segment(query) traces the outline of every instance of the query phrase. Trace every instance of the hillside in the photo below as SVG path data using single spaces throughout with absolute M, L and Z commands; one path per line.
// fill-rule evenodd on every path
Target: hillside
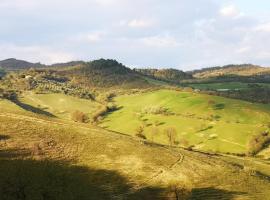
M 270 172 L 266 164 L 260 163 L 252 168 L 243 161 L 225 157 L 193 152 L 181 149 L 158 145 L 124 135 L 104 130 L 94 126 L 75 123 L 68 121 L 42 116 L 23 110 L 7 100 L 0 100 L 1 107 L 0 120 L 0 130 L 1 134 L 0 141 L 0 194 L 2 200 L 24 199 L 28 200 L 33 199 L 39 200 L 46 198 L 62 200 L 87 200 L 90 196 L 92 200 L 107 199 L 132 199 L 136 200 L 143 199 L 169 200 L 188 199 L 194 200 L 201 199 L 213 200 L 220 199 L 257 199 L 266 200 L 270 194 L 270 182 L 258 172 L 251 172 L 264 166 L 264 173 Z
M 247 102 L 220 97 L 201 94 L 183 91 L 159 90 L 140 94 L 119 96 L 114 101 L 121 109 L 106 116 L 100 125 L 104 128 L 122 133 L 127 133 L 134 136 L 139 133 L 143 133 L 146 138 L 157 143 L 170 145 L 170 141 L 168 137 L 168 132 L 174 135 L 173 142 L 177 146 L 181 146 L 194 149 L 215 152 L 244 154 L 248 152 L 251 147 L 247 145 L 253 136 L 265 131 L 269 131 L 268 124 L 270 120 L 270 109 L 269 105 L 253 104 Z
M 77 84 L 86 86 L 105 87 L 113 87 L 118 86 L 116 87 L 134 88 L 149 87 L 150 85 L 149 83 L 135 72 L 118 62 L 114 60 L 109 60 L 102 59 L 89 62 L 84 64 L 84 65 L 61 71 L 58 72 L 59 75 L 67 76 L 71 78 Z
M 192 79 L 192 75 L 186 73 L 180 70 L 174 69 L 136 69 L 134 70 L 145 76 L 147 76 L 151 78 L 163 81 L 174 83 L 178 83 L 183 80 L 188 79 Z
M 248 64 L 245 64 L 241 65 L 229 65 L 221 67 L 205 68 L 201 70 L 195 70 L 188 73 L 192 74 L 195 78 L 208 78 L 217 77 L 234 75 L 237 76 L 250 76 L 269 75 L 270 73 L 270 68 L 263 67 L 255 65 Z

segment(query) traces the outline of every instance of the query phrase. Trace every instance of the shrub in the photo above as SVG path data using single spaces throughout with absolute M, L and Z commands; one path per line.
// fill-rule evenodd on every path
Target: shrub
M 175 128 L 171 127 L 167 128 L 164 130 L 164 131 L 168 138 L 168 139 L 170 146 L 173 146 L 176 142 L 176 137 L 177 133 Z
M 190 199 L 192 192 L 192 184 L 187 182 L 185 183 L 171 183 L 168 188 L 166 193 L 166 199 L 177 199 L 186 200 Z
M 213 100 L 209 100 L 208 103 L 209 106 L 211 106 L 217 103 Z
M 167 115 L 169 114 L 168 109 L 161 106 L 146 106 L 148 107 L 144 107 L 141 112 L 145 114 L 157 114 L 155 115 L 160 114 Z
M 104 116 L 108 111 L 108 107 L 106 106 L 101 106 L 103 107 L 99 107 L 101 108 L 99 109 L 95 112 L 94 113 L 92 117 L 93 122 L 97 122 L 100 117 Z
M 270 142 L 270 135 L 268 131 L 264 131 L 257 135 L 254 135 L 249 142 L 248 147 L 248 155 L 254 156 L 255 155 L 266 147 Z
M 71 116 L 71 119 L 76 122 L 86 123 L 88 119 L 87 115 L 84 113 L 80 111 L 74 111 Z
M 137 127 L 135 131 L 136 131 L 135 136 L 142 139 L 147 139 L 143 132 L 144 132 L 144 126 L 142 125 L 138 127 Z

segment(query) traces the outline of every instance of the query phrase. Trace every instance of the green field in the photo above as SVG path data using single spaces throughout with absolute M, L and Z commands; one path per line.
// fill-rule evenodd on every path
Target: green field
M 148 139 L 161 144 L 168 144 L 168 140 L 167 136 L 164 132 L 167 128 L 172 127 L 176 130 L 177 134 L 176 140 L 179 146 L 186 145 L 194 145 L 196 149 L 211 151 L 238 153 L 244 153 L 247 149 L 247 144 L 252 135 L 257 134 L 267 129 L 266 125 L 270 120 L 270 105 L 254 104 L 242 101 L 194 93 L 182 92 L 167 90 L 160 90 L 158 91 L 126 96 L 120 96 L 115 99 L 116 104 L 123 108 L 108 115 L 101 124 L 102 127 L 115 131 L 132 135 L 136 135 L 136 129 L 140 126 L 144 126 L 144 133 Z M 167 113 L 163 114 L 146 113 L 145 110 L 155 109 L 160 108 L 167 109 Z
M 20 99 L 20 101 L 28 105 L 30 105 L 40 109 L 48 112 L 60 118 L 65 119 L 70 119 L 71 113 L 72 113 L 77 110 L 85 113 L 90 117 L 93 112 L 100 106 L 97 102 L 89 100 L 77 98 L 75 97 L 69 96 L 62 94 L 37 94 L 30 92 L 26 92 Z
M 250 83 L 234 82 L 222 82 L 220 83 L 199 83 L 187 84 L 191 87 L 196 88 L 194 89 L 207 90 L 242 90 L 249 89 L 250 87 L 250 85 L 255 85 Z M 256 85 L 260 85 L 261 87 L 265 87 L 270 88 L 270 84 L 266 83 L 256 83 Z

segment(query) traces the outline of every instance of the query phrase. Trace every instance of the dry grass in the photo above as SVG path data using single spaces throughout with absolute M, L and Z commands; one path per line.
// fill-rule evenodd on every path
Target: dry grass
M 234 197 L 254 196 L 264 200 L 269 193 L 270 183 L 250 175 L 239 168 L 211 156 L 152 144 L 145 144 L 138 140 L 131 137 L 107 131 L 93 126 L 68 122 L 49 121 L 33 117 L 19 119 L 12 116 L 0 116 L 0 149 L 0 161 L 5 167 L 22 165 L 22 168 L 13 167 L 11 171 L 2 170 L 0 174 L 4 181 L 0 182 L 0 188 L 3 189 L 6 181 L 24 180 L 24 173 L 29 176 L 30 182 L 22 182 L 27 189 L 22 190 L 28 195 L 38 195 L 42 194 L 55 195 L 57 190 L 66 191 L 61 185 L 66 185 L 68 189 L 73 190 L 73 196 L 63 195 L 68 199 L 79 199 L 78 195 L 83 199 L 92 194 L 94 199 L 177 199 L 177 195 L 187 196 L 191 195 L 191 199 L 208 199 Z M 59 183 L 55 182 L 58 178 L 49 178 L 52 174 L 63 181 Z M 34 188 L 39 186 L 40 193 L 33 193 Z M 77 189 L 76 184 L 82 185 L 82 189 Z M 41 173 L 45 175 L 33 175 Z M 13 187 L 21 187 L 20 184 Z M 34 171 L 32 178 L 31 171 Z

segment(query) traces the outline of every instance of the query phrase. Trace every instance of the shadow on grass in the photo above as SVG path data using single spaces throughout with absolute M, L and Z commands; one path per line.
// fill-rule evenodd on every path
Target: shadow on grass
M 146 187 L 139 190 L 133 191 L 132 186 L 128 179 L 116 171 L 78 166 L 73 164 L 68 161 L 38 160 L 17 158 L 15 157 L 20 156 L 16 150 L 11 150 L 0 153 L 0 194 L 1 200 L 74 200 L 94 200 L 127 199 L 165 199 L 162 197 L 164 190 L 163 188 L 153 187 Z
M 219 199 L 226 200 L 231 200 L 236 199 L 234 198 L 238 196 L 236 195 L 245 195 L 245 193 L 241 192 L 237 192 L 224 190 L 211 187 L 206 187 L 208 188 L 196 188 L 192 190 L 192 194 L 191 199 L 194 200 L 200 200 L 204 199 L 211 200 L 215 200 Z
M 196 132 L 203 132 L 208 130 L 213 129 L 213 126 L 209 126 L 207 127 L 202 129 Z
M 10 139 L 10 136 L 6 135 L 0 135 L 0 142 L 2 140 L 6 140 Z
M 214 110 L 221 110 L 225 108 L 225 104 L 222 103 L 218 103 L 220 104 L 217 104 L 214 106 Z
M 43 110 L 39 108 L 32 106 L 28 104 L 26 104 L 22 102 L 17 99 L 15 99 L 11 101 L 23 109 L 27 111 L 28 111 L 38 114 L 45 115 L 49 117 L 56 117 L 56 116 L 49 112 Z

